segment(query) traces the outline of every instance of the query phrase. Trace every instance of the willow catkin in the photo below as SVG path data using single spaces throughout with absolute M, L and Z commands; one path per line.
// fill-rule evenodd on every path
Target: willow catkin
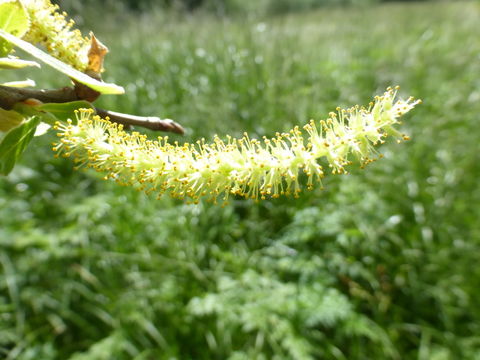
M 377 96 L 367 108 L 356 106 L 346 110 L 337 108 L 337 112 L 329 114 L 329 119 L 318 122 L 311 121 L 301 129 L 297 127 L 286 133 L 277 133 L 273 139 L 253 140 L 246 133 L 239 140 L 228 136 L 225 141 L 215 136 L 212 143 L 207 143 L 203 140 L 193 144 L 187 143 L 181 144 L 168 142 L 168 137 L 161 137 L 154 141 L 137 132 L 128 133 L 120 126 L 93 114 L 93 110 L 79 110 L 76 122 L 58 123 L 56 127 L 60 140 L 54 147 L 54 151 L 66 157 L 73 157 L 79 166 L 85 165 L 105 174 L 105 179 L 112 179 L 122 184 L 134 186 L 148 193 L 155 193 L 159 196 L 165 193 L 180 199 L 188 198 L 195 202 L 204 196 L 214 201 L 220 196 L 224 201 L 232 194 L 254 199 L 276 198 L 282 195 L 298 195 L 302 188 L 299 176 L 303 172 L 306 177 L 306 188 L 312 189 L 315 183 L 320 183 L 326 172 L 322 163 L 334 174 L 346 173 L 346 166 L 356 162 L 363 166 L 377 158 L 374 146 L 380 144 L 389 134 L 403 140 L 408 138 L 395 129 L 398 119 L 421 101 L 412 99 L 394 101 L 398 90 L 390 88 L 381 96 Z

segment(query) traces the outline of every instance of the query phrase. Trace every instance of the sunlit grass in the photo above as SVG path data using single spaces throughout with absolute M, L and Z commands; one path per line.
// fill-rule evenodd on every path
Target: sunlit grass
M 86 19 L 110 48 L 105 79 L 126 87 L 127 96 L 102 98 L 100 105 L 114 110 L 172 118 L 188 128 L 184 141 L 249 132 L 257 136 L 270 136 L 312 119 L 323 119 L 331 108 L 365 102 L 391 84 L 399 84 L 404 92 L 425 100 L 401 126 L 413 139 L 404 145 L 382 147 L 386 160 L 328 182 L 325 190 L 305 194 L 299 199 L 272 200 L 261 204 L 239 199 L 222 209 L 205 204 L 187 205 L 167 198 L 157 201 L 125 188 L 102 182 L 94 173 L 74 172 L 69 161 L 54 159 L 49 144 L 53 138 L 40 138 L 11 177 L 0 180 L 0 347 L 11 358 L 65 359 L 75 351 L 89 351 L 85 359 L 122 358 L 224 359 L 236 353 L 237 358 L 295 358 L 402 359 L 457 358 L 474 359 L 479 350 L 479 329 L 480 229 L 478 219 L 480 199 L 478 150 L 480 101 L 480 5 L 473 3 L 390 4 L 373 8 L 324 10 L 260 20 L 220 20 L 204 15 L 179 19 L 153 12 L 140 18 L 124 14 L 116 21 Z M 36 81 L 43 86 L 58 86 L 59 79 L 44 75 Z

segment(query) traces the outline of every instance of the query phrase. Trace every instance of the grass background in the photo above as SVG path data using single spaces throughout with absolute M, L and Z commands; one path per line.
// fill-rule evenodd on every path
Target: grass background
M 18 359 L 480 359 L 480 224 L 479 150 L 480 76 L 480 6 L 476 2 L 436 3 L 387 4 L 371 7 L 341 8 L 263 18 L 247 17 L 219 18 L 203 13 L 173 16 L 164 12 L 99 14 L 85 8 L 78 23 L 95 34 L 110 47 L 104 79 L 126 86 L 127 96 L 102 98 L 99 105 L 113 110 L 173 118 L 189 129 L 185 137 L 171 136 L 172 140 L 188 141 L 217 134 L 268 136 L 314 118 L 319 120 L 337 106 L 364 104 L 388 85 L 402 85 L 401 94 L 422 98 L 425 102 L 406 119 L 402 129 L 413 137 L 405 144 L 388 143 L 380 149 L 386 157 L 363 170 L 353 168 L 351 175 L 326 178 L 325 189 L 303 194 L 299 200 L 283 199 L 261 202 L 237 200 L 223 208 L 206 203 L 191 206 L 165 197 L 157 201 L 131 189 L 104 182 L 93 172 L 75 172 L 70 161 L 53 158 L 49 144 L 55 136 L 38 137 L 14 173 L 0 180 L 0 357 Z M 41 87 L 65 86 L 65 79 L 48 72 L 33 75 Z

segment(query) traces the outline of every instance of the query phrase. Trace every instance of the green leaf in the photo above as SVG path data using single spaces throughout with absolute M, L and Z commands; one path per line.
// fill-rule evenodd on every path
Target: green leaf
M 21 37 L 27 32 L 30 26 L 29 17 L 19 0 L 0 0 L 0 29 L 14 36 Z M 4 56 L 12 50 L 11 44 L 7 41 L 0 39 L 0 56 Z
M 36 116 L 41 117 L 42 121 L 50 125 L 54 125 L 56 121 L 65 121 L 69 119 L 75 122 L 76 121 L 75 110 L 82 108 L 90 108 L 94 109 L 93 105 L 89 102 L 85 101 L 72 101 L 74 102 L 60 103 L 49 103 L 33 106 L 19 103 L 15 105 L 14 110 L 27 116 Z
M 0 58 L 0 69 L 17 69 L 24 68 L 30 66 L 35 66 L 40 68 L 40 64 L 34 61 L 30 61 L 16 58 L 12 57 L 2 57 L 4 58 Z
M 0 109 L 0 131 L 2 132 L 6 132 L 17 126 L 24 120 L 25 116 L 16 111 L 12 110 L 5 110 L 1 108 Z
M 32 45 L 0 29 L 0 37 L 10 42 L 51 67 L 77 81 L 103 94 L 124 94 L 124 88 L 115 84 L 101 82 L 73 68 L 67 64 L 53 57 Z
M 34 107 L 37 109 L 44 112 L 47 112 L 55 116 L 58 120 L 65 121 L 68 119 L 75 121 L 76 119 L 75 114 L 75 110 L 82 108 L 90 108 L 94 109 L 93 105 L 89 102 L 85 101 L 73 101 L 75 102 L 61 103 L 47 103 Z
M 19 159 L 22 154 L 33 137 L 35 133 L 36 128 L 40 121 L 40 117 L 31 117 L 19 126 L 9 131 L 2 140 L 0 144 L 0 174 L 6 175 L 11 172 L 15 164 Z

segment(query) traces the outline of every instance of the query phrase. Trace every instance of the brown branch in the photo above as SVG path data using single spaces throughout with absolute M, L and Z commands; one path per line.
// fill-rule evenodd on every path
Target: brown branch
M 144 117 L 127 114 L 120 113 L 96 108 L 95 110 L 100 117 L 104 118 L 108 117 L 110 121 L 129 126 L 138 126 L 146 128 L 157 131 L 164 131 L 171 132 L 179 134 L 184 134 L 184 130 L 182 126 L 170 119 L 161 119 L 157 117 Z
M 1 85 L 0 86 L 0 105 L 3 109 L 10 110 L 16 103 L 24 101 L 28 99 L 35 99 L 45 103 L 62 103 L 80 100 L 77 95 L 74 89 L 70 87 L 66 87 L 59 89 L 35 89 L 17 88 Z
M 67 87 L 59 89 L 33 89 L 17 88 L 0 85 L 0 107 L 7 110 L 11 110 L 16 103 L 23 102 L 29 99 L 34 99 L 44 103 L 62 103 L 86 99 L 80 95 L 77 88 Z M 157 117 L 144 117 L 120 113 L 96 108 L 97 114 L 103 118 L 108 117 L 111 121 L 122 124 L 126 126 L 138 126 L 157 131 L 165 131 L 180 134 L 184 134 L 184 130 L 181 125 L 169 119 L 161 119 Z

